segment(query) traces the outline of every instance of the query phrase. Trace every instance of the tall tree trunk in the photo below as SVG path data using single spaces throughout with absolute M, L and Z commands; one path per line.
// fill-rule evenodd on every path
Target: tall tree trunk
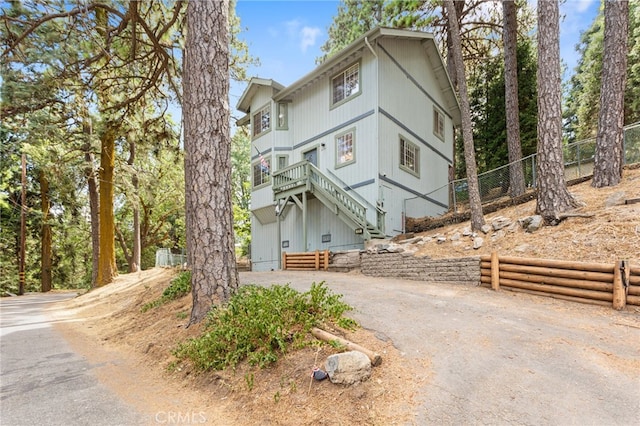
M 184 96 L 186 205 L 187 246 L 192 274 L 193 305 L 189 325 L 201 321 L 214 304 L 227 301 L 238 286 L 238 276 L 234 248 L 233 217 L 231 199 L 231 173 L 228 94 L 229 88 L 229 51 L 228 24 L 229 0 L 217 1 L 191 1 L 187 7 L 187 32 L 183 86 Z
M 525 182 L 522 161 L 522 153 L 520 135 L 518 88 L 517 41 L 517 7 L 514 0 L 505 0 L 502 2 L 504 16 L 503 35 L 505 66 L 505 99 L 508 155 L 509 159 L 510 195 L 516 197 L 525 193 Z
M 99 214 L 100 218 L 99 225 L 100 244 L 98 273 L 97 278 L 97 286 L 102 286 L 112 282 L 117 273 L 115 258 L 115 223 L 113 207 L 114 193 L 114 185 L 113 185 L 115 162 L 115 130 L 108 125 L 101 137 L 101 156 L 99 177 L 100 181 L 99 204 Z
M 87 180 L 89 200 L 91 233 L 92 251 L 92 275 L 91 284 L 94 289 L 97 285 L 97 280 L 99 265 L 100 239 L 99 238 L 99 197 L 94 166 L 94 157 L 89 144 L 85 145 L 85 176 Z M 86 133 L 90 135 L 90 129 Z
M 453 42 L 451 34 L 451 27 L 447 26 L 446 30 L 447 34 L 447 39 L 446 37 L 447 45 L 447 71 L 453 84 L 454 90 L 458 90 L 458 81 L 456 68 L 455 61 L 452 54 L 453 48 Z M 458 24 L 458 29 L 460 25 L 459 18 L 463 13 L 465 4 L 465 0 L 458 0 L 454 2 L 456 14 L 456 21 Z M 448 13 L 444 4 L 443 6 L 443 12 Z
M 462 112 L 462 128 L 464 145 L 464 149 L 471 215 L 471 229 L 479 231 L 485 223 L 483 215 L 478 182 L 473 136 L 472 125 L 464 64 L 462 57 L 460 32 L 455 7 L 453 0 L 446 0 L 445 4 L 447 11 L 449 30 L 452 42 L 449 55 L 453 60 L 455 64 L 458 85 L 458 89 Z
M 624 95 L 626 84 L 628 28 L 629 22 L 629 2 L 624 0 L 605 0 L 604 13 L 605 18 L 602 75 L 600 95 L 600 107 L 596 145 L 594 172 L 592 187 L 616 186 L 622 178 L 622 167 L 624 163 L 624 151 L 623 147 L 624 137 Z
M 140 219 L 140 211 L 139 204 L 137 201 L 133 208 L 133 239 L 132 258 L 129 267 L 129 272 L 137 272 L 141 270 L 141 242 Z M 138 192 L 138 178 L 135 174 L 132 181 L 137 198 Z
M 20 235 L 19 258 L 19 287 L 18 294 L 23 295 L 25 290 L 26 280 L 25 270 L 26 258 L 26 213 L 27 209 L 26 200 L 26 188 L 27 184 L 26 173 L 26 155 L 22 152 L 21 161 L 21 194 Z
M 131 257 L 129 260 L 129 273 L 140 271 L 141 255 L 141 243 L 140 220 L 140 207 L 138 190 L 139 184 L 137 173 L 134 168 L 136 149 L 135 140 L 129 140 L 129 158 L 127 162 L 133 171 L 132 181 L 133 191 L 134 192 L 133 197 L 134 200 L 132 204 L 133 224 L 133 243 Z
M 537 76 L 538 98 L 538 110 L 539 114 L 537 130 L 538 136 L 538 146 L 537 181 L 538 191 L 536 212 L 543 217 L 545 223 L 553 225 L 558 224 L 558 214 L 576 207 L 577 203 L 567 189 L 565 179 L 562 145 L 561 83 L 559 45 L 559 8 L 557 0 L 538 0 L 538 67 Z
M 51 227 L 49 223 L 50 206 L 49 191 L 49 182 L 43 170 L 41 170 L 39 174 L 39 178 L 41 198 L 42 226 L 41 239 L 41 292 L 49 292 L 52 288 L 52 240 Z

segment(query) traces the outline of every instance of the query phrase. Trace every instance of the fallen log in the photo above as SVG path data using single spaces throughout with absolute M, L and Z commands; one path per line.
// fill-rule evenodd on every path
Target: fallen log
M 311 331 L 312 335 L 318 339 L 326 342 L 330 342 L 335 341 L 339 343 L 348 349 L 358 351 L 364 353 L 370 359 L 372 366 L 377 366 L 381 364 L 382 360 L 380 355 L 370 350 L 352 342 L 328 332 L 318 328 L 314 327 Z

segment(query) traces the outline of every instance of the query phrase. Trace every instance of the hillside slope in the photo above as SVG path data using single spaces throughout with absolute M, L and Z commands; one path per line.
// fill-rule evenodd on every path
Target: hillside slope
M 420 245 L 415 254 L 437 258 L 490 254 L 493 250 L 502 255 L 607 263 L 619 260 L 629 260 L 633 263 L 640 264 L 640 203 L 624 204 L 625 200 L 640 199 L 640 168 L 624 170 L 622 182 L 617 186 L 598 189 L 591 187 L 591 180 L 569 187 L 570 191 L 582 205 L 573 212 L 593 217 L 569 217 L 556 226 L 546 226 L 533 233 L 527 233 L 518 224 L 497 231 L 493 230 L 486 234 L 478 233 L 484 240 L 482 247 L 474 251 L 472 238 L 463 236 L 464 229 L 469 227 L 469 222 L 447 226 L 415 235 L 434 238 L 431 242 Z M 487 224 L 500 217 L 515 223 L 520 219 L 535 214 L 536 200 L 506 208 L 484 216 Z M 440 244 L 435 241 L 439 235 L 447 238 L 446 242 Z M 460 240 L 450 238 L 459 233 Z

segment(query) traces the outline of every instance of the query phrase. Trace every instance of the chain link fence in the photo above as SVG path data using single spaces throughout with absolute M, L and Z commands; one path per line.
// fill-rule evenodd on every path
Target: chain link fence
M 156 258 L 155 267 L 172 267 L 186 264 L 186 254 L 173 254 L 169 248 L 161 248 L 156 251 Z
M 419 197 L 407 198 L 404 203 L 405 217 L 414 218 L 433 216 L 429 213 L 432 206 L 427 198 L 441 198 L 445 192 L 449 194 L 449 203 L 452 209 L 457 212 L 468 205 L 468 187 L 467 178 L 452 181 L 447 185 L 436 189 Z M 569 181 L 591 175 L 593 173 L 596 142 L 595 138 L 568 144 L 563 148 L 565 167 L 565 180 Z M 484 204 L 509 195 L 509 174 L 510 164 L 478 175 L 478 179 L 481 201 Z M 640 162 L 640 122 L 624 127 L 624 152 L 625 164 L 632 164 Z M 526 188 L 531 189 L 536 187 L 536 168 L 537 154 L 533 154 L 520 160 L 522 164 Z

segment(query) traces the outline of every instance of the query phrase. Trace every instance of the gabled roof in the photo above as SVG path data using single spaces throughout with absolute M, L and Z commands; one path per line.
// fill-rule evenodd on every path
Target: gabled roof
M 277 82 L 271 79 L 265 79 L 253 77 L 245 89 L 239 100 L 237 105 L 237 109 L 243 112 L 247 113 L 249 112 L 251 100 L 255 94 L 257 90 L 261 87 L 270 87 L 274 88 L 276 92 L 281 91 L 285 87 Z
M 378 39 L 386 38 L 419 40 L 425 49 L 436 76 L 440 88 L 446 100 L 446 111 L 453 119 L 454 125 L 459 126 L 461 122 L 461 113 L 459 103 L 448 74 L 443 60 L 438 50 L 433 34 L 424 32 L 382 27 L 376 27 L 365 34 L 339 52 L 329 58 L 315 69 L 286 88 L 272 80 L 253 78 L 240 99 L 237 108 L 241 111 L 247 113 L 249 108 L 250 100 L 259 86 L 272 86 L 277 89 L 277 93 L 274 97 L 275 102 L 289 98 L 297 92 L 317 80 L 323 77 L 337 65 L 357 54 L 365 48 L 371 48 L 371 43 Z

